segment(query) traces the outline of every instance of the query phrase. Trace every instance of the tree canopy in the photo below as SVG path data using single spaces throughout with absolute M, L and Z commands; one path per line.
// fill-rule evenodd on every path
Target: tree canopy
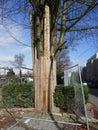
M 65 46 L 65 42 L 68 47 L 70 43 L 71 46 L 73 40 L 75 39 L 79 39 L 81 37 L 79 32 L 81 31 L 81 32 L 82 37 L 84 33 L 82 33 L 84 31 L 90 34 L 95 31 L 94 30 L 94 29 L 98 28 L 97 20 L 98 20 L 97 12 L 98 6 L 98 1 L 96 0 L 54 0 L 17 0 L 12 2 L 11 0 L 1 0 L 0 3 L 1 8 L 0 13 L 1 18 L 1 22 L 6 28 L 8 20 L 10 20 L 14 23 L 16 23 L 22 26 L 26 29 L 29 28 L 29 14 L 33 14 L 35 16 L 40 16 L 40 20 L 41 20 L 44 12 L 44 6 L 46 2 L 49 5 L 50 9 L 50 19 L 51 35 L 53 35 L 54 39 L 53 37 L 54 40 L 55 38 L 53 34 L 53 30 L 55 30 L 56 33 L 56 43 L 54 42 L 51 43 L 52 46 L 55 46 L 54 53 L 55 57 L 57 57 L 59 53 L 62 48 L 66 48 Z M 92 29 L 93 31 L 91 32 L 92 31 L 88 31 Z M 20 43 L 23 44 L 25 43 Z
M 9 69 L 8 73 L 7 71 L 7 76 L 10 77 L 16 76 L 15 75 L 15 71 L 14 73 L 13 69 Z

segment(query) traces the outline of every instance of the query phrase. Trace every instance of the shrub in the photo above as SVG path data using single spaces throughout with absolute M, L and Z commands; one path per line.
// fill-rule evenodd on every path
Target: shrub
M 83 86 L 84 94 L 85 102 L 86 104 L 89 100 L 89 90 L 88 86 L 83 85 L 85 86 Z M 82 95 L 81 85 L 79 84 L 75 84 L 77 85 L 74 85 L 77 89 L 78 87 L 79 93 L 81 89 L 81 93 Z M 80 90 L 79 91 L 79 89 L 80 89 Z
M 54 103 L 56 106 L 57 107 L 67 110 L 71 110 L 72 106 L 73 108 L 75 104 L 75 91 L 73 86 L 67 86 L 60 85 L 56 86 L 54 94 Z M 89 96 L 89 91 L 87 86 L 84 86 L 84 93 L 86 104 L 88 102 Z M 80 91 L 81 87 L 82 86 L 78 85 L 76 86 L 78 91 L 77 92 L 81 91 L 81 89 Z M 80 101 L 82 105 L 83 104 L 83 100 L 79 99 L 79 103 Z
M 3 87 L 2 90 L 3 103 L 4 107 L 9 108 L 17 106 L 20 107 L 30 107 L 34 105 L 34 89 L 32 84 L 29 84 L 24 83 L 20 84 L 9 84 Z
M 85 102 L 88 103 L 89 99 L 89 90 L 88 86 L 83 86 L 85 99 Z
M 73 104 L 74 96 L 74 90 L 72 86 L 66 86 L 66 87 L 62 85 L 60 85 L 56 86 L 56 87 L 54 95 L 54 102 L 57 108 L 58 107 L 62 108 L 66 110 L 67 110 L 71 108 Z

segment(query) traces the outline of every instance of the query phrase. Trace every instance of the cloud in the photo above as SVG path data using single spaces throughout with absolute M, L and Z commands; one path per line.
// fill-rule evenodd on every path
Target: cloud
M 75 59 L 71 59 L 72 64 L 73 66 L 79 64 L 79 66 L 84 66 L 86 63 L 85 59 L 80 60 L 79 58 Z
M 18 27 L 13 24 L 11 25 L 6 26 L 0 25 L 0 47 L 7 47 L 5 48 L 10 47 L 11 47 L 17 44 L 17 42 L 14 38 L 22 40 L 20 39 L 21 37 L 21 33 L 23 29 L 20 25 L 20 27 Z
M 16 52 L 18 53 L 25 53 L 29 51 L 30 52 L 31 51 L 31 47 L 25 47 L 21 48 L 21 49 Z
M 9 56 L 5 55 L 7 56 L 0 56 L 0 62 L 7 62 L 15 60 L 14 59 L 14 57 L 13 56 Z
M 25 29 L 21 26 L 16 24 L 9 21 L 7 22 L 9 23 L 5 23 L 5 25 L 0 24 L 0 64 L 3 66 L 11 66 L 10 61 L 14 61 L 14 56 L 19 53 L 20 53 L 24 54 L 25 58 L 26 59 L 24 65 L 25 63 L 28 67 L 28 64 L 31 65 L 30 62 L 31 62 L 30 57 L 31 59 L 31 47 L 29 47 L 22 45 L 23 44 L 22 43 L 27 44 L 30 45 L 31 41 L 30 40 L 30 31 Z M 15 37 L 16 39 L 16 40 L 14 39 Z M 19 42 L 17 41 L 21 41 Z M 20 42 L 21 42 L 22 42 L 21 44 Z

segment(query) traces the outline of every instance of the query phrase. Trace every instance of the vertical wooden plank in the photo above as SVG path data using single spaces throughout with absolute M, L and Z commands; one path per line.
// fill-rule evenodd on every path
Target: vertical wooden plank
M 50 16 L 49 11 L 49 6 L 47 5 L 45 5 L 45 9 L 44 20 L 44 85 L 43 92 L 44 96 L 43 100 L 44 106 L 43 104 L 43 108 L 46 112 L 48 109 L 48 88 L 49 82 L 48 84 L 49 80 L 49 76 L 50 64 L 50 25 L 49 14 Z

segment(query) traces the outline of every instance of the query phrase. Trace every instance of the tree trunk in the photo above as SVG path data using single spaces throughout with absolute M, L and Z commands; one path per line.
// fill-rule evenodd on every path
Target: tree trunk
M 55 59 L 51 58 L 50 49 L 50 18 L 49 9 L 48 5 L 45 5 L 45 11 L 43 19 L 43 44 L 41 43 L 42 41 L 40 40 L 39 39 L 37 43 L 35 43 L 35 37 L 37 36 L 32 30 L 34 30 L 33 26 L 34 28 L 35 23 L 32 22 L 35 20 L 30 19 L 31 23 L 31 30 L 31 35 L 33 35 L 32 39 L 33 51 L 33 61 L 34 77 L 35 96 L 35 111 L 47 111 L 51 112 L 54 111 L 53 94 L 56 84 L 56 63 Z M 42 45 L 43 47 L 43 54 L 40 54 L 40 45 L 42 49 Z M 38 47 L 39 45 L 39 49 Z

